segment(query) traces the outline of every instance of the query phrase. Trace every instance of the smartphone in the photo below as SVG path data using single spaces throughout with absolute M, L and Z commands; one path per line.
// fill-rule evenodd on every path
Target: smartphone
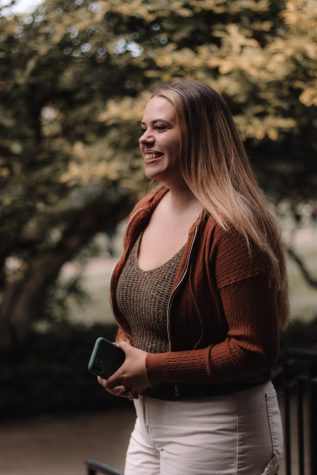
M 88 370 L 94 374 L 101 377 L 106 379 L 116 371 L 123 363 L 125 359 L 125 355 L 124 351 L 113 343 L 103 337 L 99 337 L 96 341 L 88 364 Z

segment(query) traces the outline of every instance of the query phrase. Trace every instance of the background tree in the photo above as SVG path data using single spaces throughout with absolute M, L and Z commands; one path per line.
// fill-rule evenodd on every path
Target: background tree
M 144 184 L 138 155 L 136 122 L 141 116 L 144 104 L 151 91 L 161 82 L 184 78 L 195 78 L 207 82 L 223 94 L 233 112 L 259 180 L 277 208 L 282 203 L 287 203 L 294 216 L 299 217 L 298 204 L 316 199 L 317 171 L 316 151 L 317 66 L 317 3 L 311 0 L 284 1 L 270 0 L 173 0 L 98 0 L 47 0 L 31 14 L 11 17 L 0 16 L 0 85 L 1 223 L 0 234 L 1 244 L 0 273 L 2 299 L 0 307 L 0 343 L 4 345 L 24 339 L 33 321 L 40 318 L 47 291 L 56 280 L 63 264 L 72 259 L 97 232 L 113 229 L 126 214 Z

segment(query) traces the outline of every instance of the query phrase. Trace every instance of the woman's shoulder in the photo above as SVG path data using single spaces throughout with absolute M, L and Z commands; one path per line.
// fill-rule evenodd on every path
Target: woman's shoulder
M 208 234 L 212 234 L 212 239 L 214 246 L 223 248 L 224 249 L 231 249 L 236 248 L 241 250 L 244 249 L 249 251 L 256 251 L 261 252 L 261 250 L 249 236 L 241 231 L 233 225 L 229 223 L 222 225 L 215 220 L 208 212 L 207 216 L 205 228 Z
M 250 238 L 233 226 L 229 224 L 225 229 L 213 219 L 208 217 L 207 224 L 212 230 L 212 236 L 210 250 L 210 260 L 215 271 L 219 288 L 235 282 L 257 275 L 268 272 L 268 260 L 264 251 Z
M 204 229 L 207 234 L 209 234 L 212 239 L 213 246 L 227 246 L 240 245 L 244 247 L 248 241 L 243 233 L 239 231 L 236 227 L 229 223 L 224 223 L 223 225 L 216 221 L 216 219 L 205 210 L 205 222 Z

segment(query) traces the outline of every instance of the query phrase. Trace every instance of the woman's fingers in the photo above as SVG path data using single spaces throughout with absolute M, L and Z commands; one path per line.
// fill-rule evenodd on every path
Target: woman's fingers
M 107 385 L 107 380 L 102 378 L 99 376 L 97 376 L 98 381 L 101 386 L 110 394 L 114 396 L 119 397 L 131 399 L 138 398 L 138 392 L 136 391 L 131 390 L 122 385 L 118 385 L 110 388 Z
M 125 342 L 120 342 L 119 345 L 124 351 L 126 355 L 126 359 L 120 368 L 112 375 L 107 379 L 106 386 L 109 390 L 118 385 L 123 385 L 131 389 L 134 393 L 139 393 L 150 385 L 147 375 L 145 362 L 147 353 L 144 351 L 136 348 Z
M 109 378 L 105 379 L 98 377 L 98 382 L 110 393 L 122 397 L 134 398 L 145 389 L 151 385 L 147 375 L 146 368 L 146 357 L 147 353 L 144 351 L 136 348 L 124 341 L 122 341 L 117 345 L 122 348 L 126 355 L 125 361 L 119 369 L 113 374 Z

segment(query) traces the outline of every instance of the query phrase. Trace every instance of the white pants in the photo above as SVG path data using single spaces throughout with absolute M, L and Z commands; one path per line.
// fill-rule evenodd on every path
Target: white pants
M 164 401 L 144 396 L 135 401 L 137 417 L 135 427 L 132 433 L 127 453 L 124 475 L 278 475 L 279 460 L 282 454 L 282 425 L 275 390 L 270 381 L 252 388 L 238 391 L 225 395 L 179 401 Z

